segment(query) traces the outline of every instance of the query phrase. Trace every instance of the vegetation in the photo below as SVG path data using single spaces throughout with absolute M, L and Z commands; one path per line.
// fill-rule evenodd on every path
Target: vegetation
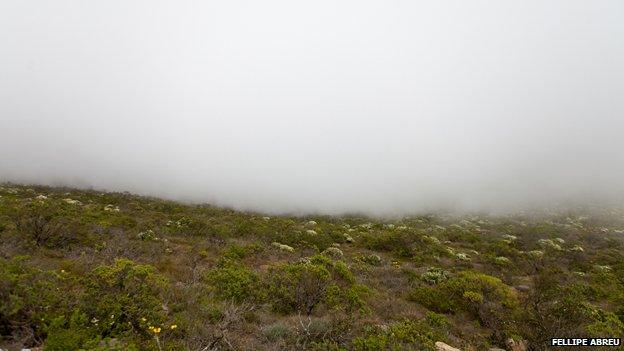
M 494 217 L 483 215 L 448 216 L 440 214 L 385 220 L 355 216 L 335 217 L 268 216 L 203 205 L 191 205 L 122 193 L 107 193 L 61 188 L 5 184 L 0 187 L 0 348 L 41 347 L 46 350 L 434 350 L 438 340 L 465 350 L 481 350 L 505 346 L 507 339 L 525 340 L 531 350 L 547 350 L 550 337 L 621 337 L 624 333 L 624 210 L 595 208 Z

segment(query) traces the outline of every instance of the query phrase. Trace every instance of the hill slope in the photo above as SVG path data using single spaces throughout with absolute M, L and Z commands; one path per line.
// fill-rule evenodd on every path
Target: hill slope
M 543 213 L 538 218 L 521 215 L 500 217 L 427 215 L 387 221 L 353 217 L 271 217 L 202 205 L 190 205 L 127 194 L 5 184 L 0 192 L 0 348 L 43 346 L 47 350 L 433 350 L 438 340 L 465 350 L 486 350 L 490 347 L 505 347 L 508 339 L 526 340 L 531 350 L 545 350 L 550 337 L 621 336 L 624 332 L 624 212 L 608 209 Z

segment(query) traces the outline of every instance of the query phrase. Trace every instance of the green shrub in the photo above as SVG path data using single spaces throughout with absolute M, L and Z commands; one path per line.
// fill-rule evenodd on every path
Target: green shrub
M 285 313 L 296 311 L 309 315 L 318 304 L 326 302 L 335 307 L 341 301 L 350 299 L 354 305 L 360 305 L 364 303 L 354 297 L 355 293 L 359 298 L 361 291 L 356 288 L 350 291 L 348 290 L 354 287 L 355 277 L 343 261 L 336 262 L 323 255 L 316 255 L 306 261 L 293 264 L 282 264 L 271 267 L 268 279 L 268 294 L 275 310 Z
M 253 243 L 255 244 L 243 245 L 239 245 L 235 244 L 227 248 L 223 255 L 223 260 L 240 260 L 245 258 L 251 255 L 261 252 L 263 249 L 261 245 Z
M 7 336 L 27 330 L 36 338 L 42 338 L 45 334 L 46 327 L 58 314 L 65 310 L 69 310 L 67 303 L 71 300 L 71 296 L 64 286 L 61 278 L 55 273 L 38 269 L 30 266 L 27 256 L 18 256 L 8 260 L 0 259 L 0 335 Z
M 282 339 L 285 339 L 291 337 L 293 333 L 291 329 L 285 324 L 281 322 L 277 322 L 262 328 L 262 333 L 264 337 L 268 340 L 272 342 Z
M 43 246 L 51 248 L 65 248 L 78 243 L 87 241 L 87 237 L 85 231 L 80 225 L 76 218 L 81 218 L 80 214 L 75 205 L 70 205 L 49 200 L 42 202 L 36 201 L 23 203 L 19 205 L 15 205 L 9 212 L 9 216 L 13 221 L 19 233 L 23 235 L 38 246 Z
M 517 295 L 513 289 L 503 283 L 500 279 L 487 275 L 470 271 L 464 271 L 434 286 L 422 286 L 413 290 L 408 298 L 422 304 L 433 311 L 445 313 L 453 313 L 463 311 L 468 313 L 478 320 L 481 324 L 496 331 L 494 338 L 497 342 L 502 342 L 504 338 L 517 332 L 517 324 L 516 317 L 519 312 L 519 301 Z
M 434 343 L 437 341 L 446 340 L 450 324 L 446 318 L 442 315 L 432 313 L 428 313 L 426 318 L 418 321 L 408 320 L 393 324 L 384 330 L 375 329 L 367 336 L 354 339 L 352 345 L 352 349 L 356 351 L 399 350 L 435 350 Z
M 421 275 L 421 279 L 429 284 L 434 285 L 442 282 L 448 279 L 449 275 L 449 272 L 437 267 L 429 267 L 426 272 Z
M 380 256 L 376 254 L 367 254 L 369 255 L 360 254 L 355 257 L 356 260 L 373 266 L 381 266 L 382 262 L 382 260 Z
M 89 330 L 88 322 L 88 318 L 85 314 L 78 311 L 74 311 L 69 320 L 62 316 L 55 318 L 48 328 L 48 334 L 45 345 L 45 351 L 55 351 L 76 350 L 80 349 L 83 345 L 93 337 L 93 332 Z
M 367 233 L 361 236 L 360 243 L 366 248 L 371 250 L 391 252 L 398 256 L 408 258 L 412 256 L 413 254 L 412 246 L 417 239 L 409 232 L 405 231 L 390 231 L 388 232 L 383 232 Z
M 206 280 L 214 290 L 217 298 L 224 300 L 233 300 L 237 302 L 241 302 L 254 299 L 259 298 L 259 290 L 260 286 L 257 274 L 239 263 L 229 261 L 223 263 L 221 267 L 217 267 L 206 274 Z
M 624 323 L 613 313 L 607 312 L 597 308 L 592 308 L 590 320 L 592 321 L 586 328 L 586 330 L 591 337 L 619 337 L 624 334 Z
M 168 318 L 163 299 L 164 293 L 168 287 L 168 281 L 162 276 L 157 274 L 154 267 L 147 265 L 140 265 L 126 259 L 117 259 L 112 265 L 100 266 L 96 268 L 88 274 L 85 280 L 85 295 L 82 308 L 88 317 L 90 325 L 97 330 L 97 334 L 105 337 L 139 333 L 147 336 L 146 329 L 147 325 L 159 326 Z
M 413 291 L 411 296 L 414 301 L 421 303 L 429 308 L 439 312 L 455 312 L 463 310 L 468 311 L 474 310 L 474 306 L 469 303 L 478 294 L 483 296 L 486 300 L 498 303 L 507 308 L 512 308 L 517 307 L 518 303 L 517 297 L 513 289 L 506 285 L 499 279 L 485 274 L 469 271 L 463 271 L 453 277 L 434 286 L 424 286 L 417 288 Z
M 296 264 L 283 264 L 272 268 L 270 274 L 270 284 L 268 288 L 269 295 L 273 301 L 273 306 L 275 310 L 286 313 L 293 311 L 298 311 L 307 315 L 311 314 L 314 307 L 324 299 L 331 276 L 329 271 L 321 265 L 309 263 L 298 263 Z

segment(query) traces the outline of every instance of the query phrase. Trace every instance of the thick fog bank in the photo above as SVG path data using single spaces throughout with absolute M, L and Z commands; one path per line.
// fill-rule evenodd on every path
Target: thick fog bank
M 62 185 L 124 191 L 195 202 L 207 202 L 264 212 L 401 214 L 440 209 L 506 212 L 523 208 L 566 203 L 607 202 L 622 204 L 624 185 L 624 2 L 618 0 L 488 1 L 319 1 L 304 3 L 281 0 L 210 2 L 188 1 L 126 1 L 29 0 L 0 2 L 0 181 Z

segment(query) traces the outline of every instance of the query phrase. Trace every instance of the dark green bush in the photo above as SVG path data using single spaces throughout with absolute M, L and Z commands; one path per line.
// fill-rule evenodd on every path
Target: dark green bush
M 507 337 L 517 332 L 517 324 L 516 317 L 519 312 L 519 301 L 515 290 L 503 283 L 500 279 L 484 274 L 471 271 L 464 271 L 434 286 L 422 286 L 413 290 L 408 298 L 422 304 L 433 311 L 445 313 L 467 312 L 485 326 L 493 329 L 497 333 L 493 338 L 498 342 L 502 342 Z
M 238 262 L 228 261 L 223 263 L 221 267 L 217 267 L 206 274 L 206 280 L 214 290 L 217 298 L 224 300 L 233 300 L 237 302 L 241 302 L 249 300 L 254 300 L 261 297 L 259 279 L 258 275 Z
M 29 266 L 28 256 L 18 256 L 8 260 L 0 259 L 0 335 L 9 337 L 18 332 L 29 331 L 33 338 L 42 338 L 45 334 L 47 325 L 60 313 L 69 310 L 68 301 L 72 298 L 64 288 L 62 280 L 57 274 Z
M 408 258 L 414 254 L 412 248 L 417 238 L 411 233 L 407 231 L 390 231 L 388 232 L 381 232 L 367 233 L 361 236 L 360 241 L 364 247 L 371 250 L 391 252 L 398 256 Z
M 12 219 L 19 233 L 23 235 L 38 246 L 43 246 L 51 248 L 66 248 L 77 243 L 88 241 L 86 233 L 76 218 L 80 218 L 79 211 L 75 205 L 71 205 L 54 201 L 47 200 L 45 201 L 34 201 L 24 202 L 14 207 L 9 211 L 9 215 Z
M 83 310 L 88 318 L 89 322 L 99 335 L 104 337 L 129 335 L 130 334 L 147 335 L 146 327 L 149 325 L 156 326 L 162 325 L 167 319 L 166 305 L 163 297 L 168 285 L 168 280 L 156 272 L 155 268 L 149 265 L 140 265 L 126 259 L 117 259 L 112 265 L 100 266 L 88 274 L 85 280 L 85 295 L 83 305 Z
M 418 321 L 408 320 L 393 324 L 384 330 L 372 329 L 370 334 L 365 337 L 359 337 L 354 340 L 352 345 L 352 349 L 358 351 L 393 350 L 391 351 L 408 350 L 436 350 L 434 345 L 436 341 L 446 340 L 450 326 L 450 324 L 444 316 L 430 312 L 424 319 Z
M 315 307 L 322 302 L 330 302 L 334 306 L 338 305 L 338 301 L 342 301 L 346 299 L 351 299 L 353 305 L 360 305 L 364 303 L 359 299 L 361 291 L 357 289 L 351 290 L 356 279 L 343 261 L 336 262 L 323 255 L 316 255 L 306 261 L 293 264 L 282 264 L 272 267 L 269 273 L 268 284 L 268 295 L 275 310 L 285 313 L 296 311 L 310 315 Z

